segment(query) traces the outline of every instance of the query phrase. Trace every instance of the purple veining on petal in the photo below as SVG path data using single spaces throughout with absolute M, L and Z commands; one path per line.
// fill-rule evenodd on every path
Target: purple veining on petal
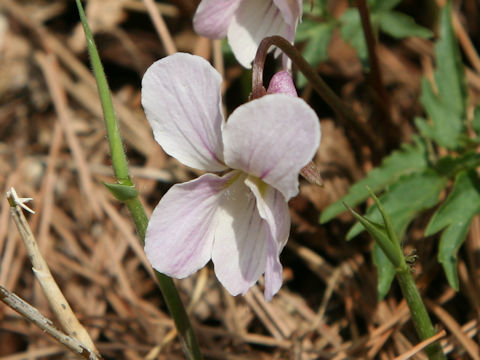
M 206 138 L 205 130 L 197 125 L 192 119 L 188 118 L 192 128 L 198 136 L 201 142 L 204 147 L 212 157 L 214 159 L 221 164 L 224 164 L 223 160 L 219 159 L 217 155 L 213 149 L 212 151 L 211 143 Z M 194 148 L 195 148 L 194 144 L 185 133 L 178 123 L 174 122 L 175 126 L 178 130 L 183 136 L 186 141 Z M 198 113 L 208 113 L 208 110 L 204 109 L 206 104 L 197 98 L 195 105 L 199 107 L 196 108 L 202 110 Z M 183 94 L 179 93 L 180 87 L 172 87 L 172 90 L 178 98 L 182 98 Z M 221 140 L 217 142 L 222 148 L 220 150 L 223 154 L 223 144 Z M 204 155 L 199 151 L 198 154 L 203 158 L 208 161 Z M 183 88 L 187 88 L 186 86 Z

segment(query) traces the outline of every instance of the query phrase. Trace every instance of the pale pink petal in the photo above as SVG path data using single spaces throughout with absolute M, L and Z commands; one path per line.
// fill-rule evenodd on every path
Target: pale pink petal
M 302 13 L 303 12 L 302 5 L 302 0 L 273 0 L 275 4 L 279 9 L 281 13 L 284 20 L 288 26 L 286 31 L 283 36 L 286 39 L 293 44 L 298 23 L 301 19 Z M 284 54 L 282 58 L 282 62 L 283 68 L 291 71 L 292 63 L 290 59 Z M 281 50 L 277 49 L 274 56 L 278 56 L 281 54 Z
M 302 14 L 302 0 L 272 0 L 279 9 L 285 21 L 292 29 L 296 29 L 299 20 Z
M 270 238 L 267 244 L 267 254 L 266 267 L 264 276 L 265 282 L 264 296 L 267 301 L 271 301 L 273 297 L 280 289 L 282 285 L 283 281 L 282 270 L 282 266 L 279 259 L 278 248 L 276 243 L 274 239 Z
M 257 203 L 259 214 L 269 225 L 270 235 L 267 244 L 265 275 L 265 297 L 267 301 L 270 301 L 280 288 L 282 284 L 282 267 L 278 257 L 285 246 L 288 239 L 290 227 L 290 217 L 287 203 L 283 195 L 278 191 L 272 187 L 266 184 L 258 178 L 249 175 L 245 182 L 255 196 Z
M 224 199 L 218 219 L 212 256 L 215 272 L 220 282 L 232 295 L 245 294 L 248 290 L 259 278 L 265 271 L 267 243 L 270 232 L 268 224 L 260 216 L 256 204 L 255 197 L 250 190 L 244 183 L 245 174 L 230 185 Z
M 258 177 L 281 192 L 287 201 L 298 193 L 298 173 L 313 157 L 319 145 L 320 139 L 320 127 L 317 115 L 302 99 L 283 94 L 271 94 L 238 107 L 232 114 L 223 128 L 224 152 L 225 163 L 231 168 L 243 170 L 247 173 Z
M 220 90 L 222 79 L 220 75 L 207 61 L 200 57 L 182 53 L 178 53 L 157 61 L 148 69 L 143 78 L 142 85 L 142 104 L 153 131 L 156 140 L 168 154 L 176 158 L 184 164 L 199 169 L 209 171 L 220 171 L 226 168 L 223 163 L 223 146 L 221 136 L 221 129 L 224 119 L 221 107 L 221 95 Z
M 268 94 L 283 93 L 291 96 L 298 97 L 298 96 L 292 77 L 288 71 L 280 71 L 276 72 L 270 81 L 267 91 Z
M 206 264 L 211 258 L 219 208 L 226 190 L 226 185 L 239 171 L 229 172 L 223 178 L 212 174 L 206 174 L 195 180 L 181 184 L 174 185 L 163 197 L 153 212 L 148 225 L 145 240 L 145 252 L 153 268 L 162 273 L 175 278 L 183 278 L 195 272 Z
M 227 34 L 229 43 L 235 56 L 242 66 L 250 68 L 258 46 L 263 38 L 274 35 L 279 35 L 285 37 L 290 34 L 288 27 L 279 10 L 275 5 L 272 0 L 244 0 L 234 15 Z
M 198 34 L 211 38 L 221 38 L 226 36 L 229 26 L 235 12 L 240 4 L 244 0 L 202 0 L 197 9 L 193 20 L 194 28 Z

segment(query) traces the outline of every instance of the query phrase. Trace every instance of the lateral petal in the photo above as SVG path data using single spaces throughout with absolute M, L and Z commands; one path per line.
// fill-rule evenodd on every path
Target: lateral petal
M 228 28 L 236 10 L 242 1 L 243 0 L 202 0 L 199 5 L 194 16 L 193 21 L 194 29 L 199 34 L 211 38 L 224 38 L 227 34 Z
M 224 119 L 221 107 L 221 94 L 220 90 L 222 79 L 219 73 L 203 58 L 188 54 L 178 53 L 159 60 L 149 67 L 142 80 L 142 104 L 156 140 L 166 152 L 188 166 L 207 171 L 218 171 L 226 169 L 223 163 L 223 147 L 221 135 L 221 129 Z
M 257 209 L 255 197 L 244 182 L 245 174 L 239 178 L 229 187 L 221 207 L 212 255 L 212 259 L 217 277 L 222 284 L 232 295 L 245 294 L 248 290 L 259 278 L 265 270 L 267 243 L 270 231 L 267 224 L 260 216 Z
M 233 171 L 221 177 L 211 174 L 206 174 L 194 180 L 185 183 L 174 185 L 163 197 L 154 210 L 148 225 L 145 240 L 145 250 L 147 258 L 156 270 L 171 277 L 180 278 L 186 277 L 204 266 L 211 258 L 219 208 L 225 194 L 226 184 L 239 172 Z
M 317 115 L 302 99 L 284 94 L 271 94 L 242 105 L 233 112 L 223 128 L 224 152 L 225 163 L 230 167 L 258 177 L 281 192 L 287 201 L 298 193 L 298 175 L 300 171 L 313 157 L 319 145 L 320 139 L 320 127 Z
M 227 33 L 229 43 L 235 56 L 243 67 L 250 68 L 256 53 L 258 46 L 263 38 L 274 35 L 279 35 L 284 37 L 291 36 L 288 27 L 279 10 L 275 5 L 272 0 L 244 0 L 235 13 L 232 20 Z
M 268 223 L 270 232 L 267 244 L 265 275 L 265 289 L 264 293 L 266 301 L 270 301 L 280 288 L 282 284 L 282 266 L 279 259 L 279 255 L 285 246 L 288 239 L 290 227 L 290 216 L 287 202 L 284 197 L 279 191 L 264 183 L 258 178 L 249 175 L 245 182 L 255 196 L 260 217 Z

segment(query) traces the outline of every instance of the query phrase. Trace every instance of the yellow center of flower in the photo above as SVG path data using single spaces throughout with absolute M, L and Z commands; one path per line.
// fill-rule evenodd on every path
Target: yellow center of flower
M 268 186 L 261 178 L 251 175 L 249 175 L 249 180 L 254 183 L 257 187 L 261 196 L 264 197 L 266 191 Z

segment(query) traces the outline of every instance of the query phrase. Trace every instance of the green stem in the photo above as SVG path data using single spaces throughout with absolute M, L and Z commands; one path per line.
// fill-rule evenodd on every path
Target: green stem
M 404 262 L 404 266 L 396 269 L 396 277 L 399 283 L 403 296 L 408 304 L 414 325 L 416 329 L 417 333 L 421 340 L 425 340 L 435 335 L 435 331 L 427 311 L 420 294 L 411 274 L 409 267 Z M 424 348 L 430 360 L 439 360 L 446 359 L 441 346 L 439 342 L 435 342 Z
M 425 306 L 411 274 L 410 269 L 406 262 L 398 237 L 395 233 L 389 217 L 377 196 L 367 186 L 367 189 L 373 198 L 378 209 L 384 221 L 384 226 L 379 225 L 356 213 L 351 208 L 347 207 L 373 237 L 377 243 L 382 249 L 395 268 L 396 276 L 400 286 L 403 296 L 408 304 L 412 319 L 418 335 L 422 341 L 427 339 L 435 335 L 435 331 Z M 437 342 L 428 345 L 425 349 L 430 360 L 440 360 L 445 359 L 441 345 Z
M 128 173 L 128 169 L 127 162 L 119 129 L 114 110 L 109 88 L 100 58 L 90 29 L 82 6 L 80 0 L 76 0 L 79 13 L 86 37 L 88 50 L 91 58 L 91 63 L 96 81 L 104 115 L 107 133 L 111 151 L 112 160 L 115 176 L 120 183 L 126 185 L 132 185 Z
M 203 359 L 193 330 L 184 307 L 174 283 L 170 277 L 160 273 L 155 270 L 154 272 L 161 291 L 167 306 L 175 322 L 176 327 L 179 334 L 180 341 L 184 352 L 188 358 L 198 360 Z M 136 227 L 140 240 L 143 246 L 148 222 L 147 216 L 141 203 L 137 197 L 125 201 Z
M 119 184 L 129 187 L 134 186 L 129 176 L 127 159 L 125 154 L 117 120 L 115 114 L 109 88 L 98 53 L 81 4 L 80 0 L 76 0 L 76 2 L 87 40 L 87 45 L 91 59 L 92 66 L 97 83 L 100 99 L 102 104 L 107 132 L 107 136 L 109 141 L 115 178 Z M 201 360 L 202 356 L 192 327 L 184 307 L 172 279 L 162 274 L 155 271 L 155 275 L 160 289 L 165 300 L 167 306 L 174 320 L 184 352 L 188 359 L 195 360 Z M 143 246 L 148 223 L 148 219 L 143 206 L 136 195 L 124 201 L 131 215 L 136 227 L 140 240 Z

